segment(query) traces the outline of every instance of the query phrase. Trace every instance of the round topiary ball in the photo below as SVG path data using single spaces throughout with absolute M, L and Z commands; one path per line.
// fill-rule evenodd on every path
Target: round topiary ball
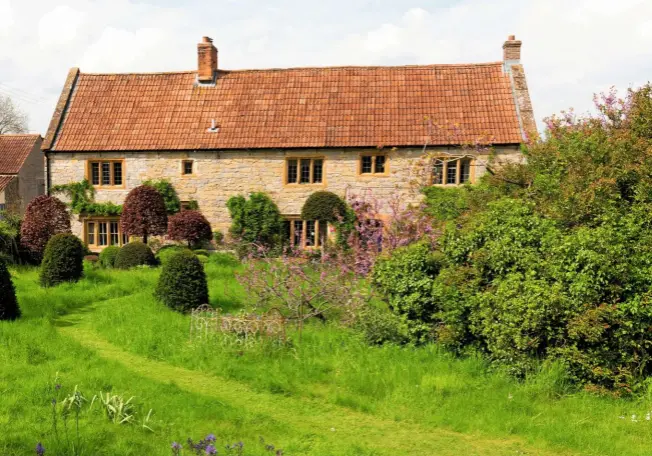
M 65 282 L 76 282 L 83 276 L 83 267 L 84 247 L 78 236 L 68 233 L 54 235 L 48 242 L 45 248 L 40 275 L 40 281 L 42 286 L 47 287 L 53 286 Z
M 324 191 L 312 193 L 305 202 L 302 209 L 301 216 L 302 220 L 316 220 L 330 222 L 336 222 L 345 217 L 347 210 L 347 205 L 341 198 L 332 192 Z
M 164 265 L 155 292 L 155 297 L 169 307 L 177 311 L 186 312 L 208 302 L 208 289 L 206 277 L 202 264 L 195 254 L 190 251 L 178 251 Z
M 116 258 L 121 248 L 117 246 L 107 246 L 100 252 L 99 259 L 101 266 L 105 268 L 111 268 L 115 267 Z
M 136 241 L 124 245 L 119 251 L 115 259 L 114 267 L 121 269 L 127 269 L 142 265 L 147 265 L 151 266 L 156 265 L 156 259 L 150 247 L 142 242 Z
M 21 312 L 16 298 L 15 289 L 11 277 L 4 260 L 0 260 L 0 320 L 14 320 L 20 318 Z

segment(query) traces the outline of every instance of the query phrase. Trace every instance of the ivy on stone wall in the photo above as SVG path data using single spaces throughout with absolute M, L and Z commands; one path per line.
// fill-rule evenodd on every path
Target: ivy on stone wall
M 84 179 L 83 181 L 53 186 L 51 190 L 53 193 L 63 193 L 71 200 L 68 204 L 73 214 L 83 214 L 103 216 L 114 216 L 122 214 L 122 206 L 109 202 L 98 203 L 94 201 L 95 190 L 88 180 Z

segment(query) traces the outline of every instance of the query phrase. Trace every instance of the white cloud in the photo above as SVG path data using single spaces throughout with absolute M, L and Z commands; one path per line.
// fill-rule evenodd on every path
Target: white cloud
M 648 0 L 541 0 L 488 2 L 480 0 L 450 0 L 448 6 L 433 6 L 433 0 L 412 0 L 411 7 L 387 0 L 376 0 L 371 8 L 368 0 L 332 0 L 328 3 L 299 0 L 280 0 L 271 7 L 263 0 L 162 2 L 151 0 L 34 0 L 30 2 L 0 0 L 0 83 L 31 95 L 17 101 L 30 114 L 32 130 L 44 133 L 68 69 L 76 65 L 89 72 L 171 71 L 193 69 L 196 64 L 196 44 L 203 35 L 213 36 L 220 51 L 220 66 L 226 69 L 323 65 L 389 65 L 496 61 L 502 58 L 502 44 L 507 35 L 515 33 L 523 42 L 523 59 L 536 114 L 539 119 L 570 106 L 585 112 L 592 104 L 592 93 L 613 85 L 623 88 L 646 82 L 652 72 L 652 3 Z
M 42 49 L 53 48 L 59 48 L 67 45 L 76 38 L 78 29 L 85 20 L 85 14 L 67 5 L 59 5 L 41 17 L 38 26 L 38 33 L 40 46 Z

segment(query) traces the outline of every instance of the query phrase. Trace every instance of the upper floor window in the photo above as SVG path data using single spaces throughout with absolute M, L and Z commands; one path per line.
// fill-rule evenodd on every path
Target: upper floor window
M 286 184 L 315 184 L 323 182 L 323 178 L 324 160 L 321 158 L 288 158 L 286 161 Z
M 432 183 L 435 185 L 459 185 L 471 182 L 471 172 L 472 160 L 469 158 L 440 158 L 435 160 L 433 167 L 433 176 Z
M 382 175 L 386 174 L 387 168 L 387 156 L 384 154 L 372 154 L 368 155 L 362 155 L 360 158 L 359 173 L 362 175 Z
M 183 160 L 182 163 L 182 174 L 185 175 L 192 175 L 193 173 L 193 161 L 191 160 Z
M 88 176 L 90 181 L 93 186 L 123 186 L 124 176 L 124 164 L 123 160 L 97 160 L 97 161 L 88 161 Z

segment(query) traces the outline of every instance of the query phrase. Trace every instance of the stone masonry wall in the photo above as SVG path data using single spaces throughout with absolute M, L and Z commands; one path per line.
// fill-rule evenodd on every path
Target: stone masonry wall
M 369 192 L 381 201 L 397 191 L 404 203 L 416 202 L 418 197 L 408 183 L 414 179 L 414 171 L 423 152 L 420 148 L 379 151 L 375 149 L 363 150 L 312 149 L 306 150 L 273 150 L 194 152 L 130 152 L 68 153 L 58 152 L 50 154 L 51 178 L 52 185 L 64 184 L 83 180 L 86 176 L 86 162 L 90 159 L 111 159 L 124 158 L 125 189 L 98 190 L 95 197 L 98 202 L 110 201 L 121 205 L 128 192 L 148 179 L 168 179 L 174 186 L 181 201 L 196 200 L 200 209 L 210 222 L 214 230 L 227 231 L 231 223 L 226 204 L 230 196 L 259 191 L 269 194 L 284 215 L 299 215 L 306 198 L 315 191 L 328 190 L 341 196 L 362 195 Z M 284 184 L 285 160 L 291 157 L 324 158 L 323 184 Z M 388 176 L 358 175 L 359 157 L 364 152 L 375 153 L 384 152 L 388 154 Z M 498 161 L 521 160 L 521 155 L 517 146 L 495 148 Z M 484 174 L 486 157 L 478 157 L 472 173 L 477 178 Z M 182 160 L 194 160 L 194 174 L 182 175 Z M 81 222 L 73 220 L 73 232 L 81 236 Z

